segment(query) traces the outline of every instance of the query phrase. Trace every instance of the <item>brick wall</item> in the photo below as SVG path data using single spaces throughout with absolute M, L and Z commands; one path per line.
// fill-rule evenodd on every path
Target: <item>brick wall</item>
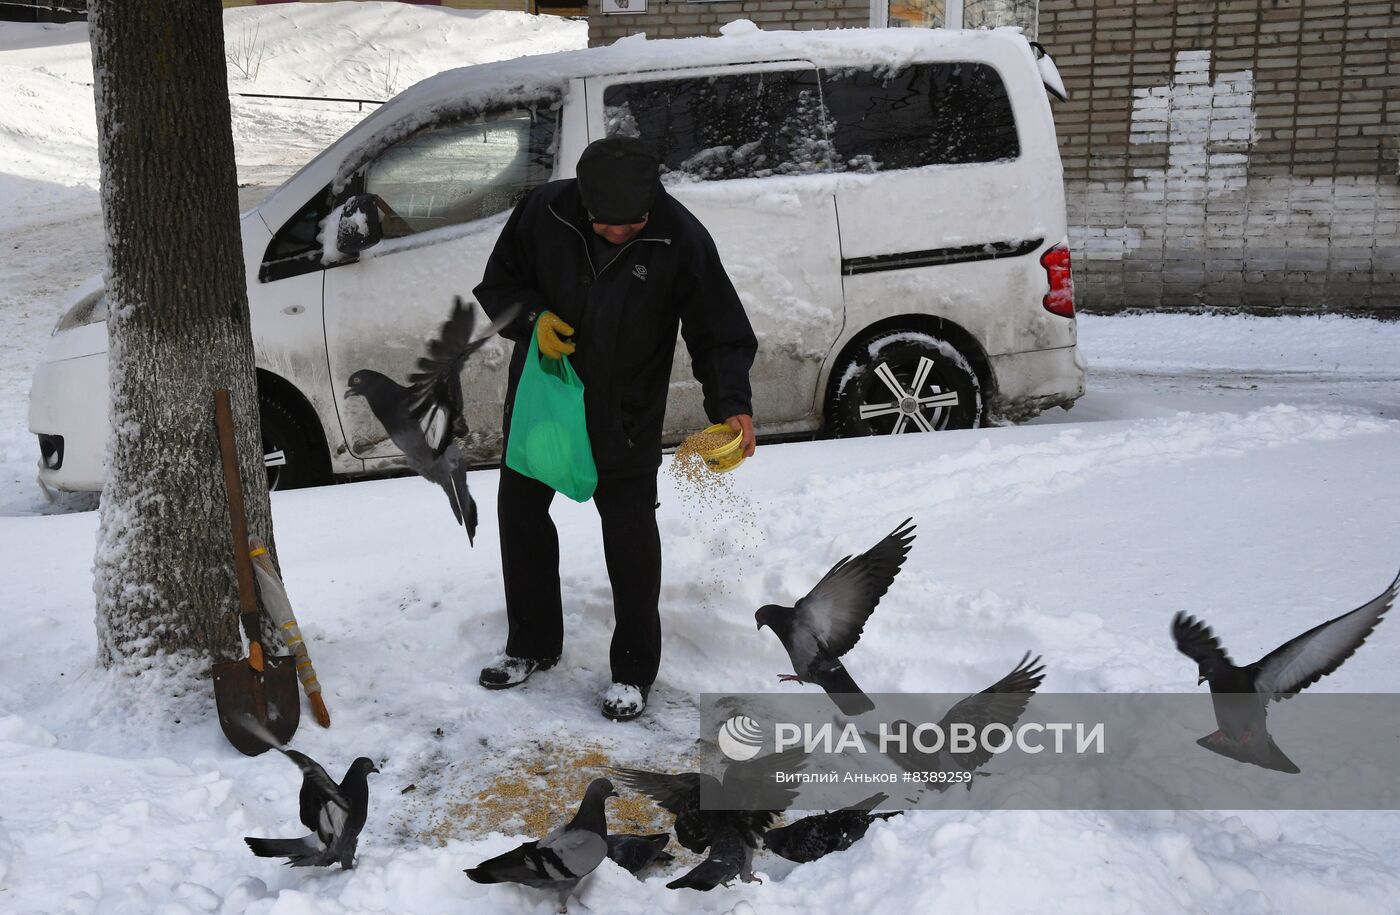
M 1400 16 L 1391 3 L 1324 0 L 1232 0 L 1175 3 L 1114 0 L 1041 0 L 1041 40 L 1051 50 L 1073 98 L 1055 109 L 1065 170 L 1077 286 L 1083 304 L 1092 309 L 1218 307 L 1265 312 L 1332 310 L 1400 316 Z
M 589 45 L 607 44 L 621 37 L 642 32 L 653 38 L 716 35 L 721 25 L 738 18 L 748 18 L 764 29 L 811 29 L 868 26 L 870 19 L 869 0 L 727 0 L 723 2 L 689 2 L 685 0 L 645 0 L 647 12 L 637 14 L 601 15 L 598 0 L 589 0 Z
M 1064 165 L 1078 299 L 1087 310 L 1218 308 L 1267 312 L 1328 310 L 1400 316 L 1400 5 L 1352 0 L 1221 0 L 1217 2 L 1163 2 L 1159 0 L 1040 0 L 1040 39 L 1052 52 L 1072 98 L 1054 106 Z M 714 3 L 650 0 L 645 15 L 601 16 L 590 0 L 590 44 L 603 44 L 640 31 L 653 37 L 711 34 L 731 18 L 749 17 L 767 28 L 859 27 L 869 23 L 869 0 L 750 0 Z

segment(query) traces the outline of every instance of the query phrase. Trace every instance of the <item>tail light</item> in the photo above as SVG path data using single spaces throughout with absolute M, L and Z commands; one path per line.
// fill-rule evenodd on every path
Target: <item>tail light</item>
M 1046 271 L 1049 283 L 1049 291 L 1043 298 L 1042 303 L 1045 309 L 1054 314 L 1069 318 L 1074 317 L 1074 289 L 1072 276 L 1070 251 L 1067 245 L 1061 244 L 1048 249 L 1041 255 L 1040 262 Z

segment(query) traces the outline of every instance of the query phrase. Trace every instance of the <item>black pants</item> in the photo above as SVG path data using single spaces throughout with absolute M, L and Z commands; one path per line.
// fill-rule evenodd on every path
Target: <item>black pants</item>
M 593 500 L 600 516 L 606 564 L 613 591 L 615 622 L 610 654 L 613 681 L 646 688 L 653 683 L 659 667 L 661 643 L 659 612 L 661 553 L 656 517 L 656 470 L 652 468 L 622 476 L 601 476 Z M 538 659 L 554 658 L 562 654 L 563 634 L 558 535 L 549 513 L 554 490 L 501 464 L 497 507 L 509 632 L 506 651 L 511 656 Z

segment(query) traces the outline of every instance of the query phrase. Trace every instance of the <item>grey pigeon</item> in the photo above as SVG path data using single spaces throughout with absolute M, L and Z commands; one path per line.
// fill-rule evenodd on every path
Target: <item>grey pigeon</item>
M 303 780 L 299 796 L 299 814 L 302 824 L 312 830 L 312 834 L 299 839 L 276 839 L 245 837 L 246 844 L 258 857 L 287 857 L 289 866 L 329 866 L 338 862 L 345 869 L 353 869 L 359 834 L 366 822 L 368 807 L 368 773 L 380 771 L 368 757 L 356 758 L 339 784 L 333 781 L 319 764 L 304 754 L 281 747 L 273 736 L 250 716 L 245 716 L 244 726 L 297 765 L 302 770 Z
M 1339 668 L 1371 634 L 1400 592 L 1400 575 L 1383 593 L 1362 606 L 1295 637 L 1252 664 L 1237 667 L 1222 648 L 1208 625 L 1179 611 L 1173 619 L 1172 634 L 1179 651 L 1198 663 L 1198 683 L 1209 683 L 1219 730 L 1196 741 L 1204 748 L 1236 760 L 1279 771 L 1298 774 L 1299 768 L 1279 749 L 1265 728 L 1268 702 L 1287 699 Z
M 834 852 L 848 849 L 865 835 L 871 823 L 876 819 L 886 819 L 900 814 L 900 810 L 876 814 L 870 811 L 888 799 L 888 795 L 880 792 L 857 803 L 837 811 L 808 816 L 782 827 L 769 830 L 764 837 L 764 846 L 782 857 L 798 863 L 809 863 Z
M 635 875 L 653 863 L 664 863 L 673 860 L 673 856 L 664 850 L 671 839 L 669 833 L 647 835 L 613 834 L 607 835 L 608 857 L 622 867 Z
M 1039 656 L 1032 660 L 1028 651 L 1009 673 L 987 688 L 956 703 L 938 723 L 936 733 L 948 735 L 955 724 L 971 725 L 976 733 L 982 733 L 988 725 L 998 724 L 1012 730 L 1044 678 L 1044 667 Z M 920 773 L 947 773 L 947 780 L 921 782 L 923 788 L 941 792 L 955 784 L 963 784 L 970 790 L 972 775 L 993 758 L 994 753 L 979 741 L 972 751 L 957 753 L 949 751 L 946 744 L 934 753 L 922 752 L 913 742 L 914 725 L 899 719 L 893 724 L 907 736 L 904 748 L 893 747 L 885 753 L 895 764 L 906 771 Z
M 567 912 L 567 901 L 581 880 L 596 869 L 608 855 L 607 829 L 605 804 L 607 799 L 617 796 L 612 781 L 599 777 L 590 783 L 574 817 L 566 824 L 553 830 L 543 839 L 524 843 L 512 850 L 464 871 L 476 883 L 489 884 L 510 882 L 541 889 L 553 889 L 558 893 L 560 914 Z
M 865 623 L 899 571 L 914 539 L 912 519 L 908 519 L 863 555 L 842 558 L 794 608 L 768 604 L 755 612 L 758 630 L 768 625 L 781 641 L 794 666 L 794 674 L 778 675 L 781 681 L 812 682 L 822 687 L 845 715 L 857 715 L 874 709 L 874 704 L 861 690 L 839 660 L 858 642 Z
M 670 889 L 687 888 L 705 891 L 739 878 L 746 882 L 759 881 L 752 871 L 752 856 L 763 834 L 771 827 L 779 812 L 789 806 L 797 794 L 797 787 L 776 781 L 775 773 L 799 771 L 807 762 L 801 750 L 790 750 L 745 762 L 731 763 L 725 770 L 723 782 L 708 773 L 691 772 L 671 774 L 624 768 L 613 768 L 618 781 L 646 795 L 674 816 L 675 835 L 682 846 L 695 853 L 708 852 L 708 857 L 688 873 L 667 884 Z
M 427 355 L 420 358 L 406 388 L 376 370 L 361 369 L 350 375 L 345 397 L 361 396 L 405 458 L 410 469 L 444 489 L 457 522 L 464 526 L 472 543 L 478 522 L 477 508 L 466 483 L 467 461 L 458 444 L 468 433 L 460 375 L 467 359 L 498 331 L 519 309 L 512 309 L 475 340 L 476 311 L 457 296 L 450 318 L 442 325 L 437 338 L 429 342 Z

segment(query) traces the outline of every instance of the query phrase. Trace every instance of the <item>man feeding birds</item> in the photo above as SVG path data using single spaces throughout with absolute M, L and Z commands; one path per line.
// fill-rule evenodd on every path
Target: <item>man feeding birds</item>
M 500 235 L 475 296 L 493 320 L 518 304 L 521 313 L 500 332 L 515 342 L 505 403 L 504 431 L 508 438 L 517 389 L 532 341 L 545 360 L 567 356 L 582 383 L 587 432 L 598 481 L 592 498 L 600 515 L 606 563 L 613 590 L 615 625 L 610 654 L 613 683 L 601 703 L 604 716 L 624 721 L 642 713 L 659 667 L 661 638 L 658 609 L 662 552 L 655 516 L 662 427 L 678 329 L 688 349 L 709 418 L 742 434 L 745 457 L 755 452 L 749 372 L 758 346 L 748 319 L 706 228 L 660 186 L 659 162 L 640 139 L 611 136 L 588 145 L 577 164 L 577 178 L 551 182 L 531 192 L 515 209 Z M 563 640 L 558 536 L 548 513 L 554 489 L 503 464 L 497 498 L 508 631 L 505 653 L 480 672 L 481 685 L 494 689 L 512 687 L 559 661 Z

